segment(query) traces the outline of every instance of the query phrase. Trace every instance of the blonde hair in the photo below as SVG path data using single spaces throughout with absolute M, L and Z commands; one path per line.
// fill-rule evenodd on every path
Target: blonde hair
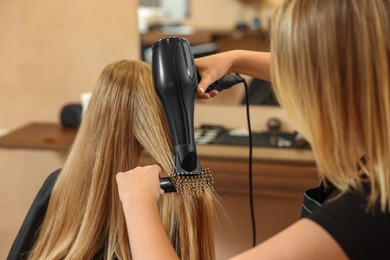
M 115 178 L 116 173 L 134 168 L 140 163 L 141 155 L 144 149 L 164 170 L 164 175 L 168 177 L 172 168 L 172 155 L 169 135 L 162 110 L 153 89 L 150 65 L 140 61 L 121 60 L 108 65 L 101 74 L 69 155 L 53 189 L 47 212 L 35 245 L 30 254 L 30 259 L 91 259 L 99 252 L 106 259 L 117 257 L 121 259 L 131 259 L 131 255 L 124 217 L 118 194 Z M 164 195 L 160 202 L 160 212 L 163 223 L 172 242 L 182 259 L 215 259 L 213 227 L 213 202 L 216 195 L 212 191 L 196 195 L 185 193 Z
M 390 57 L 390 0 L 286 0 L 275 12 L 272 22 L 272 78 L 278 100 L 289 115 L 296 127 L 310 142 L 321 174 L 323 175 L 344 192 L 351 188 L 360 188 L 364 180 L 357 172 L 357 163 L 362 167 L 368 177 L 371 188 L 368 205 L 380 204 L 382 211 L 390 210 Z M 358 160 L 363 154 L 368 161 L 365 165 Z

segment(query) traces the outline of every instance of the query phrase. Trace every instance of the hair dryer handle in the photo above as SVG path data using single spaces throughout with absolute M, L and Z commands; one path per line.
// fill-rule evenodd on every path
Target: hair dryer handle
M 231 75 L 226 75 L 221 78 L 213 83 L 207 88 L 205 92 L 209 92 L 213 90 L 220 92 L 233 86 L 239 83 L 241 83 L 245 81 L 244 77 L 243 79 L 239 74 L 229 74 Z M 201 79 L 199 73 L 197 74 L 199 83 Z

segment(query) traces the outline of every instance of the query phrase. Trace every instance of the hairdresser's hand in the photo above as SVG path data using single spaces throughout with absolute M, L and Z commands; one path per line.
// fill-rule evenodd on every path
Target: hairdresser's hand
M 233 63 L 233 56 L 234 58 L 233 52 L 225 52 L 207 56 L 201 58 L 195 59 L 196 66 L 201 78 L 201 80 L 198 85 L 197 93 L 197 97 L 201 99 L 208 99 L 217 95 L 218 91 L 214 90 L 209 92 L 210 93 L 205 93 L 205 89 L 213 83 L 218 80 L 225 75 L 230 73 L 231 68 Z
M 215 96 L 219 93 L 214 90 L 206 94 L 205 91 L 211 84 L 228 74 L 237 73 L 269 81 L 271 81 L 271 54 L 268 52 L 262 52 L 242 50 L 233 50 L 195 59 L 196 66 L 202 80 L 198 83 L 197 97 L 203 99 L 208 99 Z
M 160 190 L 159 177 L 161 174 L 161 168 L 157 165 L 151 165 L 149 166 L 141 167 L 137 167 L 133 169 L 126 172 L 120 172 L 116 175 L 116 179 L 118 187 L 119 195 L 122 204 L 133 204 L 134 202 L 157 203 L 159 199 L 160 195 Z
M 132 259 L 162 259 L 177 260 L 179 259 L 174 250 L 161 221 L 157 203 L 160 193 L 159 177 L 161 173 L 161 168 L 157 165 L 150 165 L 152 166 L 138 167 L 126 172 L 121 172 L 116 175 L 119 193 L 127 228 L 130 247 L 132 255 Z

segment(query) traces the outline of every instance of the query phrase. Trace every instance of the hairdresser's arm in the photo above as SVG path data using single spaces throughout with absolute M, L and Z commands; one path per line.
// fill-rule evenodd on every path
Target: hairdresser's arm
M 233 50 L 212 55 L 196 59 L 195 62 L 201 77 L 201 82 L 199 82 L 197 96 L 201 98 L 209 98 L 210 96 L 214 96 L 219 92 L 213 91 L 209 93 L 204 93 L 205 89 L 214 82 L 226 74 L 237 73 L 242 74 L 269 81 L 271 80 L 271 75 L 270 71 L 271 63 L 271 54 L 267 52 L 261 52 L 241 50 Z
M 322 260 L 333 259 L 344 260 L 348 259 L 344 252 L 331 235 L 315 222 L 308 219 L 302 219 L 273 237 L 259 245 L 231 259 L 232 260 L 261 259 L 283 260 L 286 259 L 292 260 L 311 259 Z
M 161 168 L 156 165 L 152 166 L 138 167 L 130 171 L 118 173 L 116 177 L 118 186 L 119 194 L 122 204 L 126 221 L 130 246 L 133 259 L 179 259 L 171 244 L 160 219 L 157 203 L 160 195 L 159 176 L 161 172 Z

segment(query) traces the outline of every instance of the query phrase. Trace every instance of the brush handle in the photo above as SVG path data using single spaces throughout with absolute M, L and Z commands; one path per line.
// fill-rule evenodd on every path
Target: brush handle
M 160 188 L 164 190 L 165 193 L 176 192 L 176 189 L 173 184 L 172 180 L 168 177 L 162 177 L 164 178 L 160 178 Z

